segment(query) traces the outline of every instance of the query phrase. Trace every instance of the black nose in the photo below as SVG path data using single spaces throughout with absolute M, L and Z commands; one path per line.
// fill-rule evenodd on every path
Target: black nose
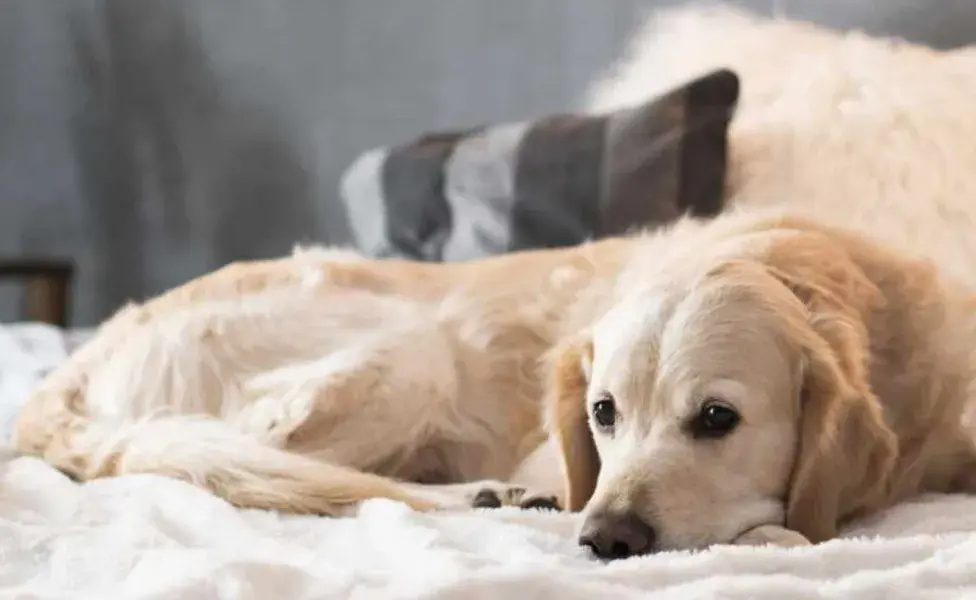
M 599 513 L 588 518 L 584 524 L 579 540 L 579 544 L 590 548 L 597 558 L 608 560 L 620 559 L 649 553 L 655 545 L 657 536 L 653 527 L 634 514 L 629 512 L 624 514 L 608 513 Z

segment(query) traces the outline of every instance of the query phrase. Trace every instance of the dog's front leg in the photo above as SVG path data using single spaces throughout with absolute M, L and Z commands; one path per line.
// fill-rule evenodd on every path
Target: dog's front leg
M 762 525 L 746 531 L 733 540 L 733 544 L 738 545 L 752 546 L 771 545 L 782 547 L 787 547 L 806 546 L 811 545 L 810 541 L 798 532 L 776 525 Z
M 461 510 L 473 508 L 490 509 L 508 507 L 557 511 L 562 510 L 558 498 L 552 495 L 515 484 L 492 480 L 485 480 L 463 483 L 434 485 L 405 483 L 404 488 L 418 497 L 431 501 L 444 510 Z

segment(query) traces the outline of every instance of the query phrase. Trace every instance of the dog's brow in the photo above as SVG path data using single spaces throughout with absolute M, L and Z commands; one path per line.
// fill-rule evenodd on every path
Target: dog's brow
M 659 356 L 659 348 L 655 339 L 648 339 L 637 342 L 628 357 L 628 363 L 625 369 L 626 380 L 621 382 L 627 403 L 631 405 L 645 404 L 645 400 L 653 394 L 657 379 L 660 365 Z
M 599 372 L 596 376 L 598 386 L 604 386 L 612 390 L 623 408 L 640 401 L 642 397 L 647 395 L 657 378 L 659 366 L 659 341 L 655 330 L 658 324 L 642 327 L 615 327 L 616 323 L 610 322 L 607 329 L 610 333 L 603 336 L 595 351 L 595 355 L 600 364 Z

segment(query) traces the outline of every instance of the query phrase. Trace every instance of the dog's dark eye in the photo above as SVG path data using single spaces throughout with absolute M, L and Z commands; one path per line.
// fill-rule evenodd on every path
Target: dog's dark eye
M 612 429 L 615 424 L 617 411 L 613 397 L 608 393 L 602 395 L 598 401 L 593 404 L 592 411 L 593 417 L 598 426 L 604 429 Z
M 703 405 L 699 413 L 695 418 L 692 424 L 692 433 L 697 437 L 721 438 L 733 431 L 740 421 L 740 415 L 731 407 L 718 399 L 709 399 Z

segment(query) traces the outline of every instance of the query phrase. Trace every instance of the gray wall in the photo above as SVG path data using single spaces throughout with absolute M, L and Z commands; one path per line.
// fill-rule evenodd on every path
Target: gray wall
M 45 253 L 73 258 L 79 268 L 73 323 L 86 325 L 104 317 L 126 299 L 146 297 L 231 260 L 282 254 L 297 241 L 344 243 L 348 239 L 335 188 L 341 172 L 361 150 L 411 137 L 425 130 L 521 118 L 574 107 L 589 80 L 612 61 L 648 7 L 679 2 L 643 0 L 0 0 L 0 257 Z M 837 26 L 854 26 L 948 47 L 976 40 L 976 2 L 970 0 L 755 0 L 741 4 Z M 16 299 L 10 287 L 0 286 L 0 321 L 16 318 Z

